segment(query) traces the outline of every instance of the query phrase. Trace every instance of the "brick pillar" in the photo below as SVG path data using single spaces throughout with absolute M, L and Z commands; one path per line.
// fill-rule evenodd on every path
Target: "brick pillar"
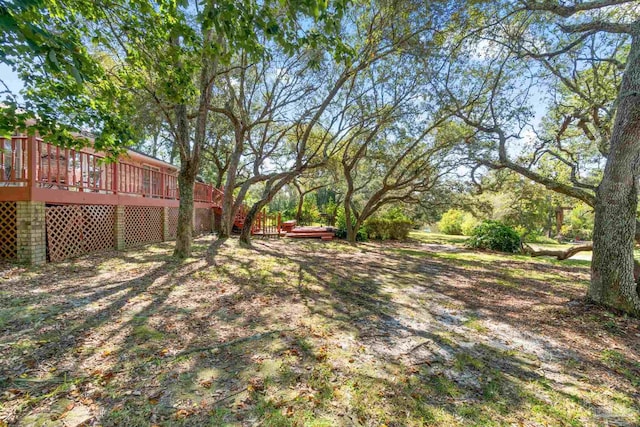
M 116 249 L 119 250 L 125 250 L 125 229 L 124 231 L 125 223 L 125 210 L 124 206 L 118 205 L 116 208 L 116 215 L 114 233 L 115 233 Z
M 170 208 L 168 207 L 163 207 L 162 216 L 162 228 L 163 226 L 162 237 L 163 241 L 167 241 L 170 240 L 169 233 L 169 216 Z
M 18 201 L 16 206 L 17 208 L 17 255 L 18 261 L 33 265 L 46 263 L 45 203 L 33 201 Z

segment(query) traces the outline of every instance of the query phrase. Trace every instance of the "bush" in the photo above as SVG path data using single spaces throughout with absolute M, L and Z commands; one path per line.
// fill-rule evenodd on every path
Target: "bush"
M 403 215 L 392 214 L 379 217 L 373 217 L 368 219 L 365 224 L 365 228 L 369 238 L 373 239 L 382 240 L 392 239 L 393 240 L 402 240 L 407 238 L 413 226 L 413 223 L 410 219 Z
M 303 201 L 301 213 L 300 220 L 301 225 L 311 225 L 315 222 L 319 221 L 320 217 L 320 213 L 317 205 L 315 197 L 307 196 Z
M 471 237 L 467 242 L 467 245 L 473 248 L 488 249 L 497 251 L 514 253 L 519 252 L 521 245 L 521 241 L 517 232 L 512 228 L 498 221 L 485 221 L 473 229 Z
M 336 213 L 336 227 L 341 230 L 346 230 L 346 220 L 345 211 L 343 206 L 341 206 L 337 208 Z
M 362 242 L 368 240 L 368 235 L 366 231 L 362 226 L 358 231 L 356 235 L 356 241 Z M 338 227 L 335 231 L 335 236 L 336 238 L 345 239 L 347 238 L 347 232 L 346 228 L 342 229 Z
M 471 236 L 472 233 L 476 226 L 480 225 L 480 221 L 476 219 L 473 215 L 469 213 L 464 213 L 463 220 L 461 224 L 461 233 L 465 236 Z
M 524 242 L 530 243 L 547 244 L 558 244 L 559 242 L 555 239 L 547 237 L 538 233 L 539 234 L 528 234 L 525 239 L 520 239 Z
M 346 218 L 344 208 L 345 207 L 341 206 L 337 209 L 336 218 L 336 229 L 335 236 L 339 238 L 347 238 L 346 223 Z M 361 227 L 356 234 L 356 241 L 365 241 L 369 238 L 365 228 Z M 352 214 L 352 223 L 355 227 L 355 219 Z
M 327 221 L 329 226 L 335 226 L 337 213 L 339 206 L 333 200 L 329 200 L 329 201 L 325 206 L 325 212 L 327 216 Z
M 296 210 L 293 208 L 289 209 L 288 209 L 281 211 L 282 216 L 281 214 L 282 221 L 287 221 L 295 219 L 296 214 Z
M 445 234 L 452 235 L 462 235 L 462 224 L 464 220 L 464 212 L 460 210 L 454 209 L 450 209 L 442 215 L 441 219 L 438 223 L 438 227 L 440 231 Z

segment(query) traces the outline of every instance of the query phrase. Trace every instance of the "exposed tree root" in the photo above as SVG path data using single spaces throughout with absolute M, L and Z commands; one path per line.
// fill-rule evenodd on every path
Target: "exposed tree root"
M 544 256 L 551 256 L 555 257 L 559 260 L 565 260 L 580 252 L 587 251 L 592 251 L 593 245 L 591 244 L 576 246 L 570 248 L 566 250 L 536 250 L 528 245 L 524 244 L 523 247 L 523 251 L 533 257 Z

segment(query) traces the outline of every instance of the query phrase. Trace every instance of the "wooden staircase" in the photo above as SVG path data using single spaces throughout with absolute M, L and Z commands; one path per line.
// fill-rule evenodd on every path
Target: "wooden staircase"
M 266 237 L 280 237 L 282 230 L 281 214 L 279 213 L 267 214 L 266 209 L 257 214 L 252 226 L 251 233 L 254 235 Z M 238 230 L 242 229 L 246 220 L 247 212 L 247 207 L 243 204 L 234 217 L 234 227 Z

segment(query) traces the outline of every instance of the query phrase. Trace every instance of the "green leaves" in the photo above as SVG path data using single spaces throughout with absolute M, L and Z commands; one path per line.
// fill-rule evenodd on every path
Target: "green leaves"
M 0 128 L 4 133 L 26 127 L 27 120 L 38 119 L 32 130 L 49 135 L 58 142 L 69 145 L 85 143 L 72 139 L 72 133 L 88 130 L 97 135 L 96 146 L 115 152 L 136 137 L 131 118 L 136 113 L 134 99 L 147 98 L 167 112 L 176 104 L 194 106 L 202 90 L 198 81 L 204 64 L 230 65 L 240 54 L 255 62 L 270 56 L 276 49 L 290 54 L 307 47 L 333 51 L 345 63 L 354 52 L 336 36 L 348 2 L 321 0 L 266 1 L 236 0 L 209 1 L 137 0 L 107 4 L 82 0 L 27 0 L 18 2 L 0 0 L 0 31 L 5 35 L 0 42 L 1 61 L 11 66 L 24 82 L 24 90 L 19 94 L 4 93 L 3 108 L 0 113 Z
M 474 228 L 471 238 L 467 241 L 467 245 L 474 248 L 494 250 L 504 252 L 516 253 L 520 251 L 521 245 L 521 241 L 519 236 L 515 230 L 508 226 L 498 221 L 486 221 Z
M 85 145 L 89 140 L 73 136 L 79 132 L 88 130 L 97 134 L 96 146 L 114 155 L 122 146 L 130 141 L 132 134 L 124 114 L 118 110 L 120 93 L 108 85 L 104 85 L 105 71 L 84 44 L 89 40 L 99 41 L 99 37 L 91 37 L 87 16 L 94 17 L 101 13 L 94 4 L 81 1 L 60 3 L 56 0 L 30 0 L 18 2 L 0 1 L 0 31 L 5 35 L 0 42 L 1 61 L 12 68 L 22 79 L 24 87 L 20 94 L 4 91 L 5 98 L 1 102 L 7 107 L 0 109 L 0 128 L 3 133 L 12 133 L 19 129 L 28 129 L 29 133 L 38 132 L 53 142 L 68 146 Z

